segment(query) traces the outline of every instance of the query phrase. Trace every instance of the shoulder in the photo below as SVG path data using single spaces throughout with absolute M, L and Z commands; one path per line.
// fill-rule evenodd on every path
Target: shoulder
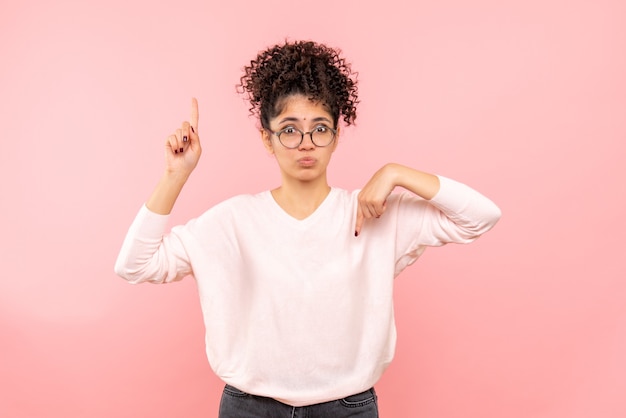
M 360 189 L 352 190 L 348 190 L 341 188 L 336 187 L 332 187 L 330 196 L 332 201 L 334 205 L 347 206 L 352 206 L 356 205 L 357 200 Z
M 263 204 L 267 201 L 268 196 L 270 196 L 270 191 L 264 191 L 259 193 L 253 194 L 242 194 L 233 196 L 221 202 L 214 206 L 218 210 L 223 210 L 224 208 L 233 209 L 244 207 L 248 207 L 252 205 L 256 205 Z
M 268 204 L 269 190 L 254 194 L 242 194 L 233 196 L 216 204 L 208 209 L 196 218 L 196 222 L 212 222 L 216 220 L 220 222 L 225 222 L 228 220 L 245 215 L 251 212 L 258 212 L 263 206 Z

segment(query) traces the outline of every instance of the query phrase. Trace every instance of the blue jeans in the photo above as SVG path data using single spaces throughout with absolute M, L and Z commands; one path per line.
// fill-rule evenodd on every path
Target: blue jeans
M 294 407 L 280 402 L 271 398 L 248 394 L 226 384 L 221 399 L 218 418 L 346 418 L 350 417 L 367 418 L 378 418 L 377 396 L 373 388 L 364 392 L 333 401 L 299 407 Z

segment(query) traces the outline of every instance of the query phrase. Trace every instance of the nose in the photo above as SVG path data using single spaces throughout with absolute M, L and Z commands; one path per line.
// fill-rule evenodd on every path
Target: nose
M 298 149 L 306 150 L 307 149 L 312 149 L 316 147 L 316 146 L 313 142 L 312 137 L 312 133 L 305 133 L 299 146 Z

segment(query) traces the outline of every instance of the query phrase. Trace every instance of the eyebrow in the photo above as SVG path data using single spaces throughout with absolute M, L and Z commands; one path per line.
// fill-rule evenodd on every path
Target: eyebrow
M 279 121 L 279 124 L 282 124 L 286 122 L 299 122 L 300 120 L 299 118 L 293 117 L 286 117 Z M 317 117 L 312 119 L 312 122 L 324 122 L 332 123 L 331 120 L 325 117 Z

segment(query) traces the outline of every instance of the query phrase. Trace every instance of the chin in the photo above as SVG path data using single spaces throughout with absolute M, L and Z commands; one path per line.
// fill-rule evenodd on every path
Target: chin
M 317 173 L 314 173 L 311 172 L 307 173 L 302 173 L 299 175 L 293 177 L 299 181 L 308 183 L 320 180 L 322 176 Z

